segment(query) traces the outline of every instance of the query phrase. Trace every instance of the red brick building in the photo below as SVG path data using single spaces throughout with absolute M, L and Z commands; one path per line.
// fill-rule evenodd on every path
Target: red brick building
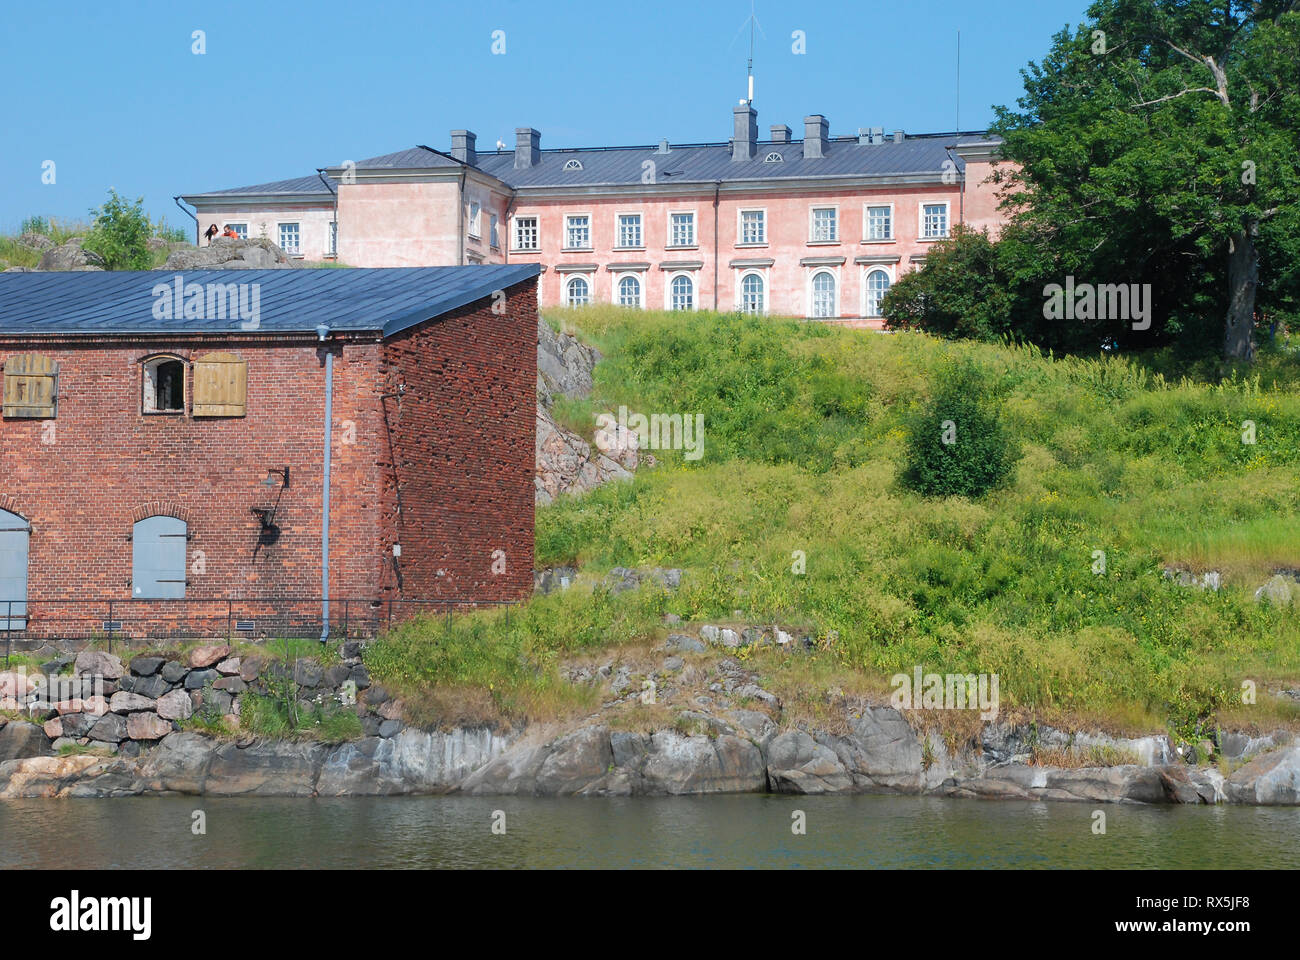
M 537 269 L 534 265 L 355 270 L 192 271 L 187 273 L 40 273 L 0 275 L 0 358 L 5 401 L 0 426 L 0 626 L 46 635 L 68 632 L 67 620 L 104 620 L 105 600 L 118 601 L 113 617 L 129 633 L 133 623 L 179 609 L 216 620 L 270 615 L 253 599 L 274 598 L 295 603 L 294 616 L 341 626 L 413 600 L 513 601 L 531 592 L 533 562 Z

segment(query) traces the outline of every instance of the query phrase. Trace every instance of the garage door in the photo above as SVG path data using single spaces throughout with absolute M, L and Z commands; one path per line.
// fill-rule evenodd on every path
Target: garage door
M 25 629 L 26 615 L 28 555 L 30 530 L 26 520 L 12 513 L 0 509 L 0 631 Z
M 176 599 L 185 597 L 187 526 L 183 520 L 164 516 L 153 516 L 137 522 L 133 529 L 133 598 L 138 599 Z

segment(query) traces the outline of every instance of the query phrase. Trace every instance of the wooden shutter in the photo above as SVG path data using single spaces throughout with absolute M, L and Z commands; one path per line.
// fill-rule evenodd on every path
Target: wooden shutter
M 226 353 L 213 353 L 200 358 L 194 362 L 194 396 L 192 412 L 193 417 L 244 417 L 246 412 L 247 374 L 247 362 L 232 354 Z
M 8 357 L 4 364 L 3 409 L 2 416 L 8 418 L 28 418 L 48 419 L 56 417 L 57 385 L 57 364 L 48 357 L 36 354 L 24 354 Z

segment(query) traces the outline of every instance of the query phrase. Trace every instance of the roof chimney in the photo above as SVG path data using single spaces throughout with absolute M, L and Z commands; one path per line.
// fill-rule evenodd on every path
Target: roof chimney
M 812 115 L 804 117 L 805 133 L 803 147 L 803 158 L 808 159 L 824 158 L 829 144 L 828 130 L 828 122 L 823 115 Z
M 467 130 L 452 130 L 451 135 L 452 144 L 451 153 L 454 158 L 469 165 L 476 165 L 476 134 Z
M 670 147 L 669 142 L 666 138 L 661 140 L 657 152 L 660 154 L 666 154 L 670 152 Z
M 525 169 L 537 165 L 540 160 L 540 131 L 529 127 L 516 128 L 516 141 L 514 169 Z
M 905 139 L 905 132 L 900 129 L 896 129 L 893 133 L 893 141 L 896 143 L 902 143 Z
M 788 125 L 780 124 L 770 126 L 771 134 L 771 140 L 776 143 L 789 143 L 791 136 L 791 130 Z
M 732 161 L 746 161 L 754 159 L 756 153 L 757 131 L 757 112 L 747 100 L 733 108 L 734 132 L 732 143 Z

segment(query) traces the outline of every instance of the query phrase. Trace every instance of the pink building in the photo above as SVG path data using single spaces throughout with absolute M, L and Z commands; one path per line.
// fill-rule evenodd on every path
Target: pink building
M 962 222 L 996 231 L 1002 222 L 993 187 L 987 180 L 1000 143 L 982 133 L 906 134 L 863 127 L 855 137 L 829 136 L 829 122 L 820 115 L 805 117 L 802 140 L 781 124 L 760 140 L 755 109 L 745 101 L 733 109 L 734 136 L 721 143 L 541 150 L 538 130 L 519 128 L 514 150 L 477 151 L 473 132 L 452 131 L 450 153 L 423 146 L 318 171 L 315 176 L 182 197 L 196 208 L 200 235 L 212 224 L 275 241 L 290 254 L 309 260 L 335 259 L 357 268 L 534 262 L 541 266 L 541 305 L 608 303 L 652 309 L 741 310 L 878 326 L 880 298 L 899 275 L 923 263 L 929 246 Z

